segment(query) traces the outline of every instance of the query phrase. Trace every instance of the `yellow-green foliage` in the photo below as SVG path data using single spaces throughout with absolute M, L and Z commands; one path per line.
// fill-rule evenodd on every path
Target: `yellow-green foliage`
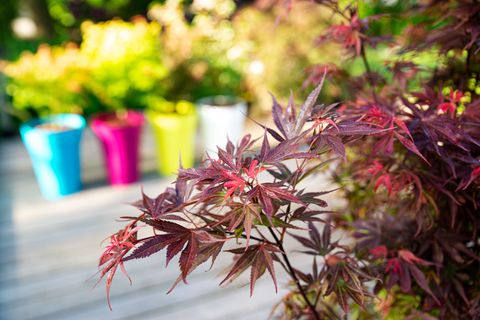
M 88 115 L 97 111 L 116 110 L 124 108 L 145 108 L 165 100 L 176 101 L 184 99 L 192 101 L 205 96 L 220 94 L 236 95 L 254 103 L 254 106 L 270 106 L 269 91 L 285 99 L 290 89 L 300 87 L 306 77 L 305 70 L 309 65 L 337 60 L 338 56 L 327 55 L 326 51 L 312 50 L 312 43 L 324 28 L 321 18 L 328 13 L 309 3 L 297 3 L 295 9 L 286 16 L 282 7 L 263 11 L 250 6 L 237 11 L 233 0 L 205 1 L 194 1 L 188 4 L 181 0 L 168 0 L 163 4 L 154 4 L 149 11 L 149 17 L 156 23 L 137 18 L 134 22 L 114 20 L 96 24 L 89 22 L 84 23 L 81 28 L 83 38 L 80 48 L 66 47 L 55 48 L 43 47 L 35 54 L 25 54 L 17 62 L 9 63 L 5 71 L 9 78 L 8 91 L 17 109 L 33 108 L 41 115 L 62 112 L 82 112 Z M 194 18 L 187 21 L 184 10 Z
M 168 70 L 162 62 L 160 39 L 160 26 L 155 22 L 149 23 L 142 19 L 132 22 L 114 20 L 99 24 L 85 23 L 82 27 L 83 41 L 80 48 L 70 45 L 58 47 L 41 46 L 35 54 L 24 53 L 19 60 L 6 65 L 5 72 L 8 77 L 7 91 L 12 98 L 13 107 L 22 110 L 29 108 L 35 109 L 39 115 L 73 112 L 89 114 L 98 111 L 115 110 L 125 108 L 144 108 L 151 96 L 162 96 L 164 92 L 163 81 L 168 75 Z
M 119 20 L 114 20 L 103 23 L 95 24 L 89 22 L 82 25 L 83 40 L 80 51 L 86 61 L 91 80 L 85 84 L 87 89 L 94 93 L 101 103 L 112 109 L 127 108 L 140 108 L 145 107 L 146 95 L 154 94 L 163 95 L 162 81 L 168 76 L 168 69 L 163 65 L 160 51 L 161 47 L 159 39 L 160 27 L 157 23 L 150 23 L 141 19 L 132 23 Z
M 317 5 L 307 2 L 297 2 L 294 9 L 287 14 L 283 6 L 275 6 L 271 10 L 261 11 L 253 7 L 246 7 L 235 16 L 234 25 L 237 41 L 247 43 L 247 47 L 251 49 L 246 52 L 250 61 L 246 71 L 248 82 L 248 88 L 259 106 L 270 108 L 271 100 L 268 92 L 272 92 L 276 96 L 282 99 L 286 99 L 293 88 L 300 88 L 307 77 L 306 68 L 314 64 L 338 61 L 337 50 L 315 50 L 314 45 L 314 40 L 324 29 L 329 17 L 329 13 Z
M 184 100 L 180 100 L 175 102 L 164 100 L 166 99 L 160 98 L 155 97 L 149 100 L 149 109 L 155 112 L 164 113 L 175 113 L 181 115 L 186 115 L 191 114 L 195 112 L 195 105 L 191 102 Z
M 413 319 L 425 319 L 417 310 L 421 304 L 421 297 L 412 293 L 408 294 L 403 293 L 398 287 L 394 287 L 389 294 L 384 288 L 378 292 L 376 298 L 365 305 L 363 308 L 353 302 L 350 307 L 349 319 L 355 320 L 372 319 L 394 320 Z
M 186 9 L 194 15 L 192 21 L 187 21 L 184 14 L 184 2 L 179 0 L 168 0 L 163 4 L 156 4 L 149 10 L 149 16 L 159 22 L 163 28 L 161 38 L 167 64 L 172 71 L 172 76 L 167 79 L 169 91 L 168 96 L 172 99 L 185 98 L 193 100 L 206 96 L 220 94 L 225 94 L 245 96 L 244 79 L 243 73 L 246 56 L 241 54 L 233 55 L 229 53 L 232 48 L 241 48 L 242 44 L 236 40 L 234 27 L 230 18 L 235 9 L 235 3 L 230 0 L 215 1 L 210 3 L 206 2 L 195 1 Z
M 168 80 L 171 96 L 194 99 L 211 94 L 235 94 L 253 103 L 257 110 L 262 106 L 269 108 L 271 102 L 268 92 L 272 92 L 285 99 L 291 89 L 300 87 L 306 78 L 305 69 L 312 64 L 339 60 L 337 56 L 312 50 L 313 40 L 325 29 L 321 17 L 328 17 L 328 13 L 316 6 L 309 3 L 297 3 L 293 11 L 286 15 L 283 7 L 274 7 L 270 10 L 260 10 L 254 7 L 247 7 L 235 12 L 235 4 L 232 0 L 210 1 L 194 1 L 186 8 L 183 0 L 168 0 L 163 4 L 157 4 L 151 7 L 149 15 L 163 26 L 162 41 L 166 62 L 172 70 L 172 75 Z M 193 15 L 193 21 L 186 21 L 184 13 L 185 8 Z
M 71 112 L 81 113 L 84 106 L 84 98 L 82 95 L 82 85 L 86 77 L 84 66 L 84 62 L 79 51 L 75 46 L 69 45 L 64 48 L 58 47 L 53 48 L 48 46 L 42 45 L 35 54 L 29 53 L 24 53 L 19 60 L 13 63 L 7 64 L 4 70 L 9 79 L 6 89 L 8 94 L 12 97 L 12 103 L 15 108 L 22 110 L 29 108 L 35 109 L 40 116 L 56 113 Z

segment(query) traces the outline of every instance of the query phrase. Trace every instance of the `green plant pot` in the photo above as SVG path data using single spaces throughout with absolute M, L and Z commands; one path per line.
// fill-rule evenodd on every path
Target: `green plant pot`
M 195 158 L 195 137 L 197 125 L 197 116 L 195 112 L 184 115 L 180 115 L 176 113 L 166 113 L 147 111 L 147 118 L 153 129 L 156 143 L 157 161 L 158 170 L 161 175 L 171 175 L 177 173 L 180 163 L 180 157 L 184 168 L 193 167 Z

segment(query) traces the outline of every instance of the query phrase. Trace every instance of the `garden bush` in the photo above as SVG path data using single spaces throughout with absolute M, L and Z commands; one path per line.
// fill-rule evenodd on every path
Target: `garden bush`
M 5 72 L 9 79 L 6 88 L 7 93 L 12 97 L 12 105 L 17 110 L 16 115 L 26 121 L 31 115 L 42 116 L 58 113 L 81 113 L 89 108 L 88 100 L 83 91 L 83 85 L 88 75 L 85 71 L 84 60 L 78 48 L 74 44 L 63 47 L 52 47 L 45 45 L 41 46 L 35 54 L 25 52 L 18 61 L 6 65 Z
M 83 40 L 81 44 L 80 51 L 87 63 L 86 68 L 90 78 L 83 84 L 86 91 L 98 100 L 98 110 L 111 111 L 121 109 L 145 109 L 153 97 L 164 97 L 166 89 L 164 83 L 171 71 L 165 66 L 160 39 L 161 26 L 156 23 L 150 23 L 139 17 L 130 22 L 115 20 L 95 24 L 87 22 L 82 25 Z
M 151 99 L 164 97 L 165 91 L 164 80 L 170 72 L 163 63 L 159 36 L 160 26 L 140 18 L 132 22 L 117 20 L 96 24 L 87 22 L 82 25 L 83 41 L 80 48 L 73 44 L 57 47 L 42 45 L 36 53 L 24 53 L 19 60 L 6 64 L 5 71 L 8 78 L 7 92 L 12 98 L 13 107 L 22 112 L 13 112 L 24 119 L 34 116 L 73 112 L 88 115 L 102 111 L 126 110 L 126 108 L 143 109 L 147 107 Z
M 235 2 L 228 0 L 219 1 L 210 6 L 199 1 L 188 4 L 182 1 L 170 0 L 162 4 L 153 5 L 149 11 L 149 16 L 159 22 L 162 27 L 161 41 L 164 47 L 166 62 L 172 71 L 170 77 L 166 79 L 167 93 L 166 98 L 170 100 L 186 99 L 191 101 L 195 101 L 205 96 L 221 95 L 244 96 L 246 91 L 244 66 L 247 62 L 244 54 L 234 56 L 227 54 L 232 48 L 240 48 L 244 45 L 236 40 L 234 27 L 231 18 L 236 9 Z

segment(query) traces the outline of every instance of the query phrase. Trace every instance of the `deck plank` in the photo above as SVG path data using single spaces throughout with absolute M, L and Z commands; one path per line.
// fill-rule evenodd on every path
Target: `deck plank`
M 26 151 L 19 138 L 5 140 L 0 138 L 0 252 L 0 319 L 11 320 L 50 319 L 181 319 L 194 318 L 198 320 L 243 319 L 266 319 L 273 304 L 280 300 L 285 291 L 286 275 L 278 269 L 280 292 L 275 294 L 271 280 L 265 277 L 258 281 L 254 297 L 250 299 L 245 277 L 224 288 L 217 287 L 220 280 L 218 273 L 232 262 L 228 255 L 221 256 L 216 267 L 209 272 L 195 271 L 191 276 L 189 285 L 182 284 L 170 295 L 164 294 L 179 274 L 174 260 L 165 270 L 165 258 L 160 256 L 145 260 L 128 262 L 127 268 L 134 281 L 131 287 L 125 279 L 119 279 L 113 284 L 111 297 L 114 311 L 110 312 L 107 306 L 103 284 L 92 290 L 96 278 L 91 278 L 95 273 L 97 260 L 101 250 L 100 243 L 108 235 L 120 228 L 122 224 L 114 222 L 119 216 L 136 213 L 135 209 L 125 204 L 139 199 L 141 186 L 149 194 L 157 194 L 172 182 L 172 177 L 156 176 L 153 139 L 147 128 L 142 148 L 142 170 L 144 174 L 141 182 L 120 188 L 113 188 L 106 185 L 101 154 L 98 143 L 90 132 L 86 132 L 82 144 L 83 152 L 82 159 L 83 177 L 86 187 L 83 191 L 56 202 L 48 202 L 41 197 Z M 300 267 L 310 263 L 310 257 L 299 256 L 294 260 Z

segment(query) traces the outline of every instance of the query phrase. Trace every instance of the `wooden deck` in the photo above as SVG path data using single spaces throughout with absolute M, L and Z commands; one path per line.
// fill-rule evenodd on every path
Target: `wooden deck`
M 180 284 L 170 296 L 165 294 L 179 273 L 174 261 L 166 270 L 163 254 L 141 261 L 133 261 L 126 264 L 127 270 L 134 281 L 132 287 L 120 273 L 112 288 L 111 296 L 113 312 L 108 309 L 103 283 L 94 289 L 97 259 L 102 250 L 100 244 L 105 237 L 119 229 L 122 224 L 114 221 L 121 215 L 136 214 L 136 210 L 125 204 L 139 198 L 141 185 L 147 194 L 155 195 L 171 182 L 173 178 L 161 178 L 154 171 L 154 159 L 152 137 L 146 133 L 142 148 L 142 168 L 145 173 L 140 183 L 120 188 L 113 188 L 105 184 L 101 154 L 98 144 L 88 130 L 84 137 L 82 150 L 89 150 L 82 155 L 85 190 L 55 203 L 43 200 L 36 184 L 27 154 L 19 138 L 0 140 L 0 253 L 0 319 L 10 320 L 25 319 L 192 319 L 200 320 L 230 319 L 267 319 L 273 303 L 280 300 L 285 290 L 286 277 L 277 266 L 280 290 L 276 295 L 271 280 L 266 277 L 260 279 L 255 289 L 254 297 L 250 299 L 246 279 L 240 279 L 225 288 L 217 287 L 220 280 L 218 274 L 231 262 L 227 254 L 219 259 L 218 266 L 208 273 L 198 270 L 191 275 L 189 285 Z M 309 258 L 296 259 L 297 267 L 309 263 Z

